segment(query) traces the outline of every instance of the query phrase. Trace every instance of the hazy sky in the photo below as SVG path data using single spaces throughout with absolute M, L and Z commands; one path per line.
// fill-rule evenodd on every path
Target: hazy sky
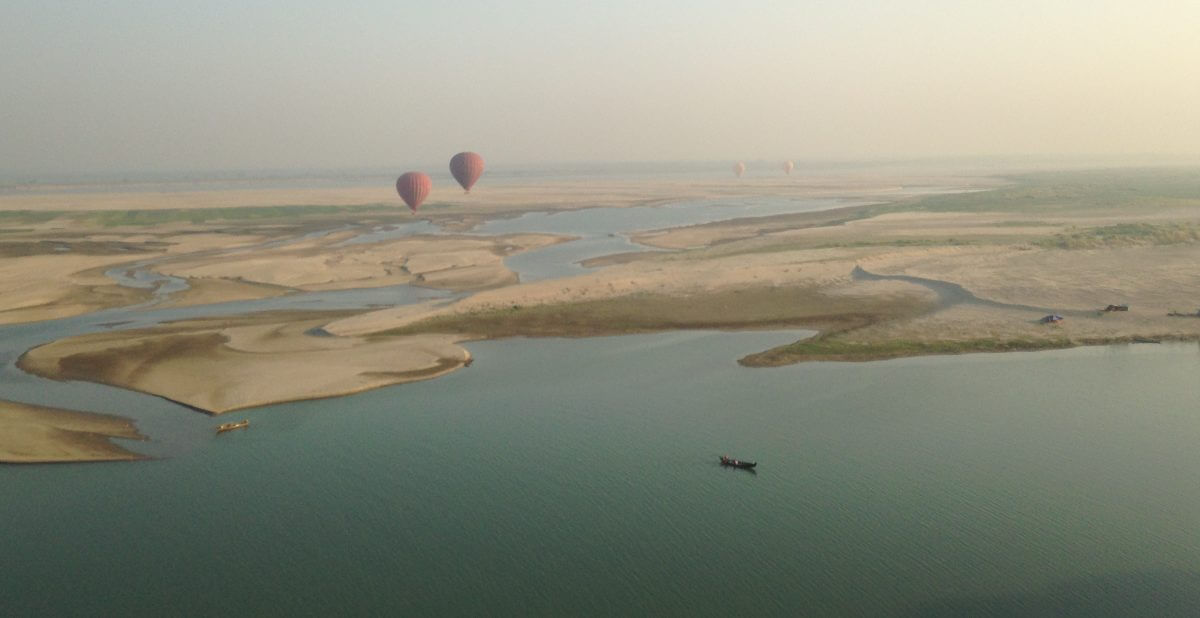
M 501 1 L 403 0 L 344 2 L 209 0 L 205 2 L 0 0 L 0 171 L 109 171 L 421 165 L 469 148 L 495 162 L 872 158 L 994 154 L 1195 154 L 1200 152 L 1200 2 L 1071 0 L 786 1 Z

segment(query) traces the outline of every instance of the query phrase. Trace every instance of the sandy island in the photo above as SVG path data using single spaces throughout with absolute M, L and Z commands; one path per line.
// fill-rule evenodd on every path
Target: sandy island
M 212 414 L 275 403 L 348 394 L 385 386 L 435 377 L 470 363 L 470 356 L 465 349 L 454 344 L 461 338 L 442 334 L 380 339 L 329 336 L 313 331 L 332 319 L 330 314 L 280 313 L 229 319 L 191 320 L 144 330 L 99 333 L 61 340 L 29 350 L 18 362 L 19 368 L 49 378 L 88 380 L 154 394 Z
M 66 410 L 0 400 L 0 463 L 46 463 L 112 461 L 144 459 L 144 456 L 117 446 L 109 438 L 145 440 L 129 419 L 101 414 Z

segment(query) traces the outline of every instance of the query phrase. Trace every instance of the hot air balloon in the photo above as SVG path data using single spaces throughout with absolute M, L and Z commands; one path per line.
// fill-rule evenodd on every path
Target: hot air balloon
M 427 174 L 420 172 L 406 172 L 399 177 L 396 182 L 396 189 L 398 194 L 414 213 L 428 195 L 432 187 L 432 181 Z
M 789 160 L 783 163 L 783 170 L 786 172 L 784 173 L 789 175 L 794 168 L 795 167 L 793 162 Z
M 481 156 L 473 152 L 460 152 L 452 157 L 449 165 L 451 173 L 456 180 L 464 189 L 468 193 L 484 171 L 484 161 Z
M 747 168 L 743 162 L 738 162 L 733 166 L 733 170 L 737 177 L 741 178 Z

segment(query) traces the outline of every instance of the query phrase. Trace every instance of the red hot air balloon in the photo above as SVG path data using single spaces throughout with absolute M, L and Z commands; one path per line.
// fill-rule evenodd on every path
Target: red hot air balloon
M 427 174 L 420 172 L 408 172 L 401 175 L 396 182 L 396 191 L 414 213 L 428 195 L 432 187 L 432 181 Z
M 783 162 L 783 169 L 788 176 L 794 168 L 794 164 L 791 160 Z
M 747 168 L 743 162 L 738 162 L 733 166 L 733 170 L 737 177 L 741 178 Z
M 452 175 L 463 188 L 468 193 L 484 171 L 484 161 L 481 156 L 473 152 L 460 152 L 452 157 L 449 166 Z

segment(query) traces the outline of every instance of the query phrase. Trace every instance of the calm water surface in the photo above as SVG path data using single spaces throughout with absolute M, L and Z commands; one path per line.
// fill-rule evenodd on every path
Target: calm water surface
M 253 429 L 212 439 L 205 447 L 152 463 L 1 467 L 5 607 L 16 615 L 181 614 L 235 615 L 363 613 L 465 615 L 962 615 L 1129 615 L 1188 615 L 1200 602 L 1200 482 L 1199 348 L 1194 345 L 1128 346 L 748 370 L 735 364 L 736 356 L 796 338 L 799 333 L 682 333 L 649 336 L 472 343 L 475 365 L 445 378 L 332 400 L 282 405 L 250 412 Z M 721 468 L 714 462 L 722 452 L 760 461 L 758 474 Z
M 626 252 L 654 250 L 629 240 L 629 235 L 637 231 L 676 227 L 749 217 L 761 217 L 781 214 L 819 211 L 856 204 L 847 200 L 757 196 L 752 198 L 723 198 L 683 201 L 664 205 L 610 208 L 592 208 L 561 212 L 532 212 L 515 218 L 491 220 L 478 226 L 474 232 L 490 235 L 531 232 L 579 236 L 576 240 L 533 251 L 529 251 L 506 258 L 506 265 L 519 273 L 522 282 L 578 275 L 586 270 L 579 262 L 590 258 Z
M 246 412 L 252 429 L 215 437 L 211 418 L 154 397 L 93 384 L 51 382 L 22 373 L 12 365 L 24 349 L 62 336 L 189 317 L 271 309 L 334 308 L 397 304 L 446 297 L 441 292 L 398 286 L 181 309 L 114 310 L 60 321 L 0 327 L 0 383 L 2 398 L 130 415 L 155 441 L 135 447 L 161 459 L 132 463 L 0 467 L 0 611 L 5 615 L 723 615 L 1195 615 L 1200 603 L 1200 409 L 1200 348 L 1194 345 L 1120 346 L 1048 352 L 912 359 L 860 364 L 814 363 L 774 369 L 743 369 L 737 357 L 800 338 L 800 332 L 717 333 L 699 332 L 576 340 L 518 340 L 470 344 L 476 364 L 443 378 L 343 398 L 279 405 Z M 625 236 L 631 231 L 712 220 L 830 207 L 834 201 L 712 202 L 656 208 L 544 213 L 486 224 L 478 233 L 541 231 L 578 235 L 580 240 L 508 259 L 525 280 L 574 274 L 582 258 L 639 248 Z M 362 242 L 430 231 L 426 223 L 369 230 Z M 719 467 L 721 452 L 761 462 L 757 474 Z M 130 284 L 174 285 L 135 269 Z

